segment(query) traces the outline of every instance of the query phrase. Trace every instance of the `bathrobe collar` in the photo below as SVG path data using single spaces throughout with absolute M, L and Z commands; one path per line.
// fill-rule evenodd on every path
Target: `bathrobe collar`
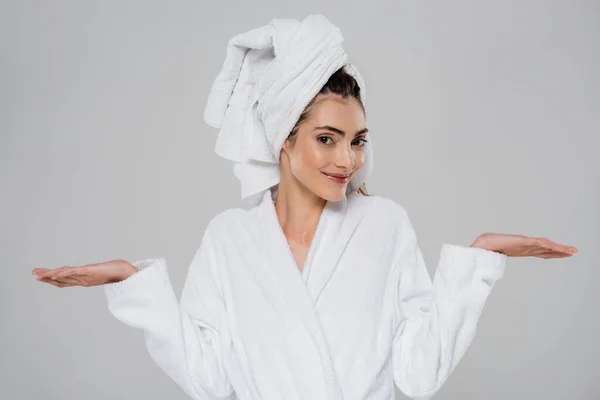
M 363 217 L 364 209 L 360 194 L 353 192 L 337 202 L 328 201 L 324 207 L 311 243 L 302 273 L 298 268 L 277 216 L 274 202 L 277 192 L 277 186 L 266 191 L 258 208 L 259 223 L 261 227 L 261 239 L 267 262 L 265 273 L 271 275 L 270 282 L 277 287 L 271 288 L 280 293 L 279 298 L 284 300 L 277 306 L 283 307 L 282 312 L 301 325 L 310 336 L 317 347 L 321 358 L 321 364 L 329 392 L 327 398 L 341 399 L 341 392 L 329 349 L 317 311 L 318 301 L 326 286 L 336 269 L 347 245 Z

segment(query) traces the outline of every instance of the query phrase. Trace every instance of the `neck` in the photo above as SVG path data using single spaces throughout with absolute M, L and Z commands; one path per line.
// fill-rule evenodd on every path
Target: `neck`
M 277 192 L 277 196 L 275 202 L 275 208 L 283 231 L 288 240 L 292 241 L 299 244 L 309 244 L 311 241 L 319 221 L 320 216 L 327 201 L 306 188 L 284 182 L 280 182 Z

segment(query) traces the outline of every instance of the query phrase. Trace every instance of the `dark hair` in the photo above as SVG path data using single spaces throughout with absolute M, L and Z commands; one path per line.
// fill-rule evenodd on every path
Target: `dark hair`
M 293 145 L 298 133 L 299 127 L 309 116 L 311 112 L 320 102 L 315 99 L 320 95 L 329 94 L 335 94 L 345 99 L 349 97 L 353 97 L 358 100 L 364 113 L 365 110 L 362 102 L 359 85 L 355 78 L 346 72 L 343 67 L 342 67 L 333 74 L 315 97 L 308 104 L 303 111 L 287 139 Z M 364 182 L 358 189 L 357 192 L 365 196 L 369 196 Z

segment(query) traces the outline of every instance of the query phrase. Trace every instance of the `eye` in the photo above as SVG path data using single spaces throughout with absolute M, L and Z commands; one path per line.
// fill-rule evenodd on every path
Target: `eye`
M 321 139 L 329 140 L 332 140 L 331 137 L 327 136 L 320 136 L 316 139 L 319 141 L 324 144 L 330 144 L 325 142 Z
M 360 138 L 356 140 L 358 141 L 362 141 L 362 144 L 359 144 L 359 147 L 364 147 L 364 145 L 368 142 L 367 140 L 363 138 Z

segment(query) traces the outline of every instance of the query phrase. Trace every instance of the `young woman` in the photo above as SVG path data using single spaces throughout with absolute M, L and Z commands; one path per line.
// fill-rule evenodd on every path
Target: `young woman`
M 415 399 L 428 399 L 442 386 L 471 343 L 481 311 L 494 283 L 503 276 L 507 257 L 561 258 L 571 256 L 578 249 L 546 239 L 507 234 L 483 233 L 469 246 L 444 244 L 435 277 L 431 281 L 405 208 L 385 197 L 367 194 L 363 179 L 355 180 L 369 158 L 369 139 L 360 82 L 347 64 L 323 78 L 327 81 L 310 94 L 308 104 L 302 104 L 292 129 L 286 130 L 281 149 L 273 145 L 278 155 L 276 181 L 255 178 L 264 164 L 235 166 L 247 199 L 255 195 L 256 205 L 249 209 L 229 209 L 215 216 L 209 223 L 188 272 L 179 303 L 172 288 L 164 259 L 148 259 L 131 263 L 122 259 L 82 266 L 32 270 L 39 280 L 59 287 L 103 285 L 112 314 L 122 322 L 144 330 L 148 350 L 155 362 L 193 399 L 392 399 L 395 385 L 406 395 Z M 236 69 L 237 85 L 253 81 L 240 79 L 245 67 Z M 283 107 L 281 98 L 273 98 L 272 107 Z M 236 104 L 234 96 L 227 98 L 228 107 Z M 223 94 L 216 84 L 212 93 Z

